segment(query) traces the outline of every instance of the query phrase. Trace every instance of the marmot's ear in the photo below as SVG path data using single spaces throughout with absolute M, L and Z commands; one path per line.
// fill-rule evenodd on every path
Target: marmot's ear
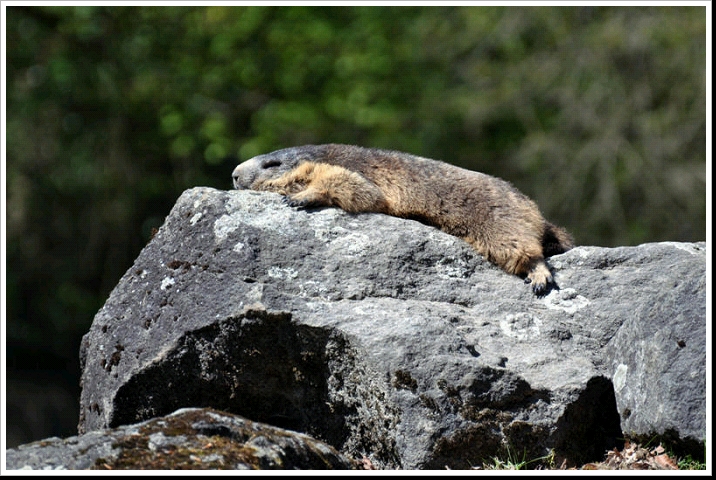
M 259 166 L 263 169 L 268 169 L 280 167 L 282 164 L 281 160 L 277 158 L 268 158 L 264 161 L 260 163 L 262 164 Z

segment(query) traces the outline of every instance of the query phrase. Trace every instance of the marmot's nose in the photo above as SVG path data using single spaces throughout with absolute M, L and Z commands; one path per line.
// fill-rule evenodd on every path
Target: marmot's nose
M 233 186 L 235 189 L 239 189 L 239 181 L 238 166 L 237 166 L 232 173 L 232 180 Z

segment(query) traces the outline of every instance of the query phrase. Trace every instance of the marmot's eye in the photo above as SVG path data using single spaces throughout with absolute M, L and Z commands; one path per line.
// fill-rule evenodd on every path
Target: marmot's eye
M 267 169 L 281 166 L 281 162 L 278 160 L 270 160 L 265 163 L 262 166 L 263 169 Z

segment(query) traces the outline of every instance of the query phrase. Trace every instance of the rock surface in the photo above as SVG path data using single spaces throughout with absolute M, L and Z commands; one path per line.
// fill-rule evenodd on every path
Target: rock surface
M 282 469 L 351 469 L 357 467 L 354 462 L 341 455 L 332 447 L 305 435 L 253 422 L 237 416 L 208 409 L 182 409 L 168 416 L 110 430 L 103 430 L 65 439 L 53 438 L 24 445 L 6 451 L 6 469 L 11 470 L 37 470 L 94 469 L 98 470 L 147 469 L 259 469 L 263 470 Z
M 462 241 L 416 222 L 377 214 L 352 215 L 337 209 L 296 210 L 286 206 L 277 194 L 194 188 L 183 193 L 160 230 L 114 289 L 83 341 L 80 432 L 90 432 L 162 416 L 182 407 L 211 407 L 239 414 L 253 420 L 308 433 L 354 458 L 367 457 L 379 468 L 468 468 L 509 450 L 535 459 L 554 449 L 557 458 L 574 465 L 602 459 L 606 450 L 618 445 L 624 435 L 666 434 L 704 449 L 706 413 L 706 244 L 660 243 L 618 248 L 579 247 L 549 260 L 561 289 L 537 299 L 523 282 L 488 263 Z

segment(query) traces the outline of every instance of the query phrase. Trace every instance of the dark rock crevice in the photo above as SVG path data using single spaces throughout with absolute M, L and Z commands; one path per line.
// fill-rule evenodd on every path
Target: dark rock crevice
M 557 428 L 551 440 L 558 455 L 559 464 L 563 458 L 569 466 L 577 466 L 603 459 L 605 452 L 615 448 L 620 449 L 624 446 L 624 435 L 621 428 L 612 381 L 603 377 L 595 377 L 588 381 L 586 387 L 579 395 L 577 399 L 566 408 L 562 416 L 557 423 Z
M 289 313 L 249 310 L 245 315 L 225 320 L 184 334 L 166 355 L 134 376 L 119 389 L 114 399 L 111 428 L 166 415 L 182 407 L 211 407 L 282 428 L 306 433 L 337 447 L 374 456 L 381 464 L 397 466 L 399 462 L 394 446 L 374 443 L 369 438 L 388 438 L 396 420 L 392 412 L 384 425 L 360 411 L 387 407 L 385 398 L 373 399 L 374 392 L 368 387 L 372 382 L 358 360 L 349 342 L 333 329 L 312 327 L 293 322 Z M 357 423 L 373 431 L 366 435 L 354 430 Z M 351 394 L 338 398 L 330 393 L 337 389 Z

